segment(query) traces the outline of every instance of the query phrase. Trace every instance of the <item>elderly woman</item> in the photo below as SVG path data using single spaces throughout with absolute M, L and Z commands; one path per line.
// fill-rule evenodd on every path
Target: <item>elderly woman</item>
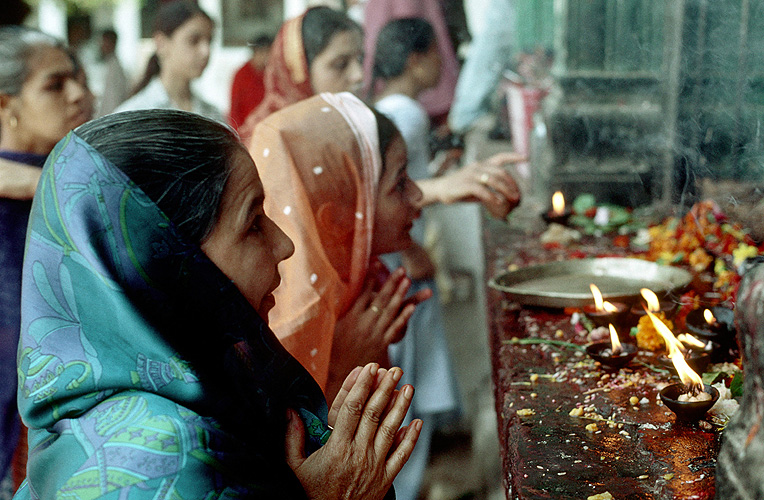
M 264 193 L 255 165 L 232 131 L 221 124 L 194 114 L 169 109 L 112 114 L 84 125 L 60 142 L 45 166 L 32 210 L 25 263 L 21 344 L 19 348 L 20 412 L 30 429 L 28 477 L 15 498 L 129 499 L 284 498 L 383 498 L 414 447 L 422 422 L 400 427 L 413 394 L 411 385 L 395 390 L 401 369 L 385 370 L 374 364 L 352 370 L 328 414 L 323 394 L 309 375 L 282 347 L 265 323 L 280 279 L 277 264 L 294 252 L 292 243 L 263 211 Z
M 83 70 L 59 40 L 32 29 L 11 26 L 0 29 L 0 478 L 7 476 L 12 456 L 19 440 L 20 426 L 16 403 L 16 355 L 20 326 L 21 274 L 24 243 L 31 202 L 45 159 L 56 143 L 70 131 L 90 118 L 92 113 L 93 97 L 87 88 Z M 23 459 L 18 463 L 23 467 Z

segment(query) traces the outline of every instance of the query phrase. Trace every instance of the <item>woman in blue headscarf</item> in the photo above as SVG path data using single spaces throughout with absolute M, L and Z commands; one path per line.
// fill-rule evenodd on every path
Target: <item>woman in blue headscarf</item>
M 248 152 L 227 127 L 193 114 L 168 109 L 112 114 L 82 126 L 59 142 L 44 167 L 32 210 L 24 265 L 21 340 L 19 348 L 19 410 L 29 430 L 28 476 L 15 498 L 128 499 L 298 498 L 383 498 L 413 449 L 422 421 L 400 427 L 412 396 L 411 386 L 395 392 L 401 369 L 384 370 L 373 364 L 352 371 L 329 412 L 319 387 L 279 343 L 264 320 L 273 304 L 273 290 L 279 285 L 278 263 L 293 253 L 292 243 L 264 213 L 262 185 Z

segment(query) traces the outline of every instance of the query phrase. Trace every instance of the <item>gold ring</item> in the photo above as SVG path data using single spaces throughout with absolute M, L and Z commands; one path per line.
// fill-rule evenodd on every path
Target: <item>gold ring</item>
M 372 304 L 370 307 L 370 308 L 375 314 L 380 312 L 380 310 L 378 306 Z
M 487 184 L 489 180 L 489 175 L 486 173 L 482 173 L 479 179 L 480 183 L 485 184 Z

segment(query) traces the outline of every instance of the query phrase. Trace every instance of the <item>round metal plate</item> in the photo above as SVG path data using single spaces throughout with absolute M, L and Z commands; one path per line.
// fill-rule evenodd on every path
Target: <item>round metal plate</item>
M 630 303 L 636 301 L 640 296 L 640 288 L 647 288 L 662 296 L 687 286 L 692 279 L 692 274 L 683 269 L 634 258 L 591 258 L 547 263 L 531 266 L 499 274 L 488 282 L 489 286 L 506 293 L 510 299 L 521 304 L 554 307 L 580 307 L 594 302 L 589 286 L 592 282 L 598 287 L 606 300 Z

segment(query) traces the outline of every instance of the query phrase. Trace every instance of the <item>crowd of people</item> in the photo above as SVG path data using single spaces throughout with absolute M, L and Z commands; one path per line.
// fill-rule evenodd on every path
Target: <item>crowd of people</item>
M 77 55 L 58 40 L 32 28 L 0 27 L 0 273 L 0 330 L 3 346 L 0 362 L 0 472 L 19 486 L 15 498 L 387 498 L 416 499 L 428 457 L 430 438 L 441 416 L 458 413 L 459 401 L 434 280 L 435 266 L 424 245 L 422 212 L 431 204 L 478 200 L 496 217 L 504 218 L 521 200 L 516 183 L 501 165 L 523 159 L 510 153 L 445 171 L 433 164 L 429 138 L 433 125 L 445 122 L 459 68 L 436 3 L 367 2 L 364 29 L 341 10 L 317 6 L 284 23 L 274 38 L 260 36 L 250 44 L 254 54 L 234 79 L 228 117 L 192 89 L 209 62 L 214 20 L 194 3 L 181 0 L 164 4 L 157 15 L 153 38 L 156 50 L 132 96 L 120 103 L 104 98 L 108 83 L 94 97 Z M 118 74 L 114 55 L 115 33 L 104 31 L 100 56 L 109 74 Z

